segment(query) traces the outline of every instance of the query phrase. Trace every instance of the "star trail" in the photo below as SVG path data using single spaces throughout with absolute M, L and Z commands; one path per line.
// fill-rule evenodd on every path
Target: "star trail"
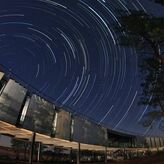
M 163 135 L 162 131 L 158 130 L 159 122 L 155 122 L 155 129 L 149 128 L 144 128 L 140 123 L 144 115 L 150 107 L 137 106 L 140 92 L 140 81 L 138 77 L 138 55 L 134 49 L 123 47 L 117 44 L 118 39 L 118 35 L 115 28 L 121 26 L 118 17 L 121 16 L 121 10 L 129 14 L 131 9 L 136 10 L 142 10 L 149 12 L 147 5 L 151 6 L 148 1 L 130 0 L 56 0 L 6 0 L 0 2 L 0 64 L 8 68 L 15 74 L 22 78 L 27 86 L 29 85 L 36 89 L 38 93 L 42 93 L 48 97 L 45 98 L 51 98 L 51 102 L 70 110 L 75 114 L 79 114 L 96 122 L 108 128 L 132 134 L 149 135 Z

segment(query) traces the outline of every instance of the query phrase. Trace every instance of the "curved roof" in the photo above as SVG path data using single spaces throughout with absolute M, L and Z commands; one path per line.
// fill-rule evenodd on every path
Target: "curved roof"
M 106 0 L 73 0 L 69 1 L 63 0 L 13 0 L 15 1 L 5 0 L 5 2 L 0 2 L 0 63 L 9 69 L 26 83 L 30 85 L 44 95 L 53 102 L 58 105 L 67 108 L 73 112 L 78 113 L 93 120 L 107 128 L 125 133 L 145 135 L 155 135 L 162 136 L 163 132 L 158 128 L 162 120 L 153 122 L 153 126 L 145 128 L 140 124 L 145 114 L 151 108 L 147 106 L 139 106 L 138 102 L 140 91 L 140 81 L 138 75 L 137 54 L 134 49 L 122 47 L 116 44 L 118 37 L 115 31 L 115 26 L 120 26 L 118 19 L 122 11 L 129 11 L 130 9 L 143 10 L 147 12 L 151 12 L 164 15 L 161 7 L 157 5 L 153 4 L 153 10 L 151 7 L 153 2 L 134 0 L 118 0 L 114 1 Z

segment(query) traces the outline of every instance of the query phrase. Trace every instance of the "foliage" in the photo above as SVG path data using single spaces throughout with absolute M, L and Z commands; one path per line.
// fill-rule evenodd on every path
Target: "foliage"
M 152 55 L 158 59 L 160 63 L 161 62 L 164 62 L 164 58 L 162 57 L 160 49 L 162 48 L 160 47 L 164 47 L 164 18 L 160 17 L 155 17 L 146 13 L 142 11 L 131 11 L 131 14 L 123 15 L 125 16 L 120 17 L 120 21 L 122 26 L 121 28 L 122 34 L 119 39 L 119 44 L 123 45 L 130 46 L 137 48 L 139 50 L 143 50 L 143 49 L 150 52 L 151 50 Z
M 119 44 L 126 46 L 133 47 L 138 50 L 139 58 L 139 66 L 141 71 L 142 79 L 141 88 L 142 86 L 142 94 L 138 104 L 149 105 L 155 108 L 157 107 L 162 110 L 158 112 L 159 111 L 150 112 L 147 116 L 151 118 L 145 122 L 143 126 L 150 126 L 153 120 L 158 119 L 164 116 L 164 58 L 162 50 L 164 49 L 164 17 L 157 17 L 148 14 L 142 11 L 131 11 L 131 14 L 127 14 L 120 17 L 120 21 L 122 25 L 121 30 L 122 33 L 119 39 Z
M 148 105 L 147 104 L 152 106 L 155 107 L 159 106 L 164 114 L 164 107 L 162 103 L 164 100 L 164 64 L 159 64 L 159 62 L 153 58 L 148 58 L 144 60 L 144 64 L 141 66 L 142 70 L 141 70 L 144 75 L 144 79 L 142 83 L 141 82 L 142 92 L 143 90 L 141 97 L 140 103 L 146 105 Z
M 164 5 L 164 0 L 155 0 L 153 1 L 162 5 Z

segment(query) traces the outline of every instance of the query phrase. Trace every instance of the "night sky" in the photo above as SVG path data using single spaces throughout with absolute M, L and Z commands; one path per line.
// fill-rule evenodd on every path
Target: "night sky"
M 42 95 L 56 105 L 64 107 L 75 114 L 80 114 L 108 128 L 115 130 L 133 134 L 162 136 L 164 133 L 157 128 L 163 120 L 154 121 L 151 127 L 145 128 L 140 123 L 147 111 L 152 110 L 149 106 L 138 106 L 138 102 L 141 89 L 140 86 L 138 62 L 138 54 L 134 49 L 123 47 L 117 44 L 118 40 L 118 33 L 115 28 L 121 26 L 118 19 L 121 15 L 122 11 L 130 12 L 130 9 L 141 10 L 159 15 L 164 15 L 163 7 L 146 0 L 0 0 L 0 64 L 10 69 L 12 73 L 9 75 L 14 76 L 28 88 L 31 86 L 36 89 L 38 94 Z

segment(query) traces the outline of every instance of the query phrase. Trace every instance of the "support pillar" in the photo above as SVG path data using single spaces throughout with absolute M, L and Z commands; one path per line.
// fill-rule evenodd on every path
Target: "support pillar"
M 77 156 L 77 164 L 80 164 L 80 143 L 78 143 Z
M 139 151 L 137 147 L 137 159 L 139 156 Z
M 107 164 L 107 147 L 105 147 L 105 164 Z
M 69 159 L 71 160 L 69 160 L 71 164 L 72 160 L 72 147 L 70 147 L 70 152 Z
M 40 162 L 40 158 L 41 148 L 41 142 L 38 142 L 38 146 L 37 155 L 37 162 Z
M 33 159 L 34 151 L 35 141 L 36 133 L 34 131 L 32 135 L 31 144 L 30 153 L 29 164 L 32 164 L 33 163 Z

